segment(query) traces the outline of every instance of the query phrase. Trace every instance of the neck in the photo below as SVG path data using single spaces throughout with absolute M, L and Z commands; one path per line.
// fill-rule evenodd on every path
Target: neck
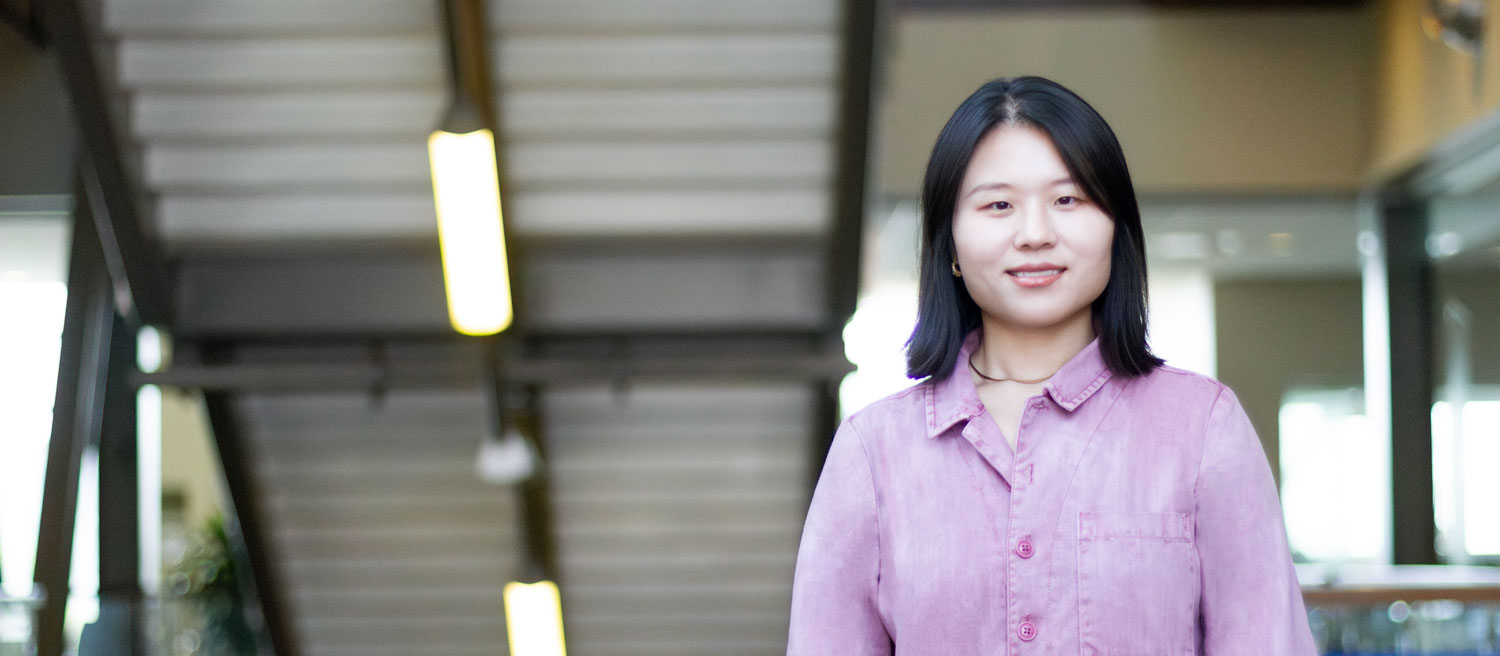
M 972 360 L 987 376 L 997 378 L 1031 380 L 1048 378 L 1088 345 L 1095 337 L 1090 309 L 1087 309 L 1058 325 L 1035 329 L 1020 327 L 997 321 L 986 315 L 982 321 L 982 340 Z

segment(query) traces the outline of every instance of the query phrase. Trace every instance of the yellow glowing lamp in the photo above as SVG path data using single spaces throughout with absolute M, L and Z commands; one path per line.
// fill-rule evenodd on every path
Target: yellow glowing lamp
M 504 601 L 511 656 L 566 656 L 559 592 L 555 583 L 547 579 L 534 583 L 510 582 L 504 586 Z
M 428 144 L 450 321 L 459 333 L 478 336 L 498 333 L 512 324 L 513 312 L 504 236 L 494 136 L 490 129 L 480 128 L 465 132 L 455 132 L 441 129 L 430 134 Z

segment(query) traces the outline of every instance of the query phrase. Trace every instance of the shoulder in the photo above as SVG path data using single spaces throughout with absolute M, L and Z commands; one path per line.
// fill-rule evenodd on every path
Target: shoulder
M 1180 435 L 1203 437 L 1216 426 L 1233 421 L 1245 414 L 1233 390 L 1221 381 L 1200 373 L 1166 365 L 1162 365 L 1151 372 L 1128 380 L 1125 384 L 1122 398 L 1135 413 L 1154 418 Z
M 930 379 L 917 382 L 901 390 L 874 401 L 852 413 L 845 419 L 840 432 L 854 432 L 867 449 L 879 448 L 889 443 L 892 439 L 918 437 L 925 434 L 932 384 Z
M 875 428 L 889 425 L 893 420 L 915 416 L 919 419 L 923 418 L 931 384 L 930 379 L 924 379 L 905 388 L 874 401 L 850 414 L 844 422 L 863 433 Z
M 1220 401 L 1234 399 L 1232 390 L 1219 380 L 1207 375 L 1167 365 L 1161 365 L 1147 374 L 1131 379 L 1126 386 L 1137 400 L 1158 400 L 1171 403 L 1179 408 L 1198 407 L 1207 412 Z

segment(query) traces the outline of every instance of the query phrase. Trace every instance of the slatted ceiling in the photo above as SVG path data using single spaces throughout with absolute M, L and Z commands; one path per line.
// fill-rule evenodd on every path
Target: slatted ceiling
M 762 325 L 818 325 L 823 290 L 806 282 L 817 279 L 822 270 L 812 258 L 774 252 L 756 258 L 690 259 L 652 262 L 650 258 L 603 257 L 593 266 L 580 261 L 539 262 L 532 277 L 527 308 L 532 325 L 543 327 L 647 328 L 662 325 L 735 327 L 746 328 Z M 742 280 L 746 285 L 725 291 L 728 280 Z
M 403 588 L 378 596 L 367 596 L 352 598 L 336 593 L 304 593 L 294 599 L 299 605 L 320 607 L 320 615 L 327 619 L 404 619 L 402 609 L 389 603 L 390 598 L 399 597 L 404 604 L 419 605 L 434 612 L 453 617 L 479 616 L 493 622 L 493 609 L 503 608 L 503 593 L 497 588 L 487 588 L 468 591 L 437 588 L 431 589 Z
M 836 77 L 836 39 L 830 34 L 811 34 L 568 36 L 514 36 L 497 41 L 491 66 L 506 89 L 587 87 L 592 88 L 669 87 L 675 85 L 694 85 L 714 88 L 829 83 Z M 208 89 L 246 91 L 317 88 L 354 89 L 369 85 L 443 92 L 444 55 L 436 32 L 393 36 L 252 38 L 231 40 L 183 39 L 132 39 L 123 43 L 118 52 L 121 81 L 127 91 Z
M 505 115 L 507 136 L 513 144 L 536 138 L 567 138 L 697 136 L 821 137 L 832 133 L 835 97 L 830 85 L 788 86 L 784 88 L 735 89 L 722 88 L 555 91 L 528 90 L 509 93 L 500 100 Z
M 506 88 L 550 87 L 588 84 L 593 87 L 618 88 L 635 86 L 662 87 L 687 84 L 721 88 L 803 83 L 807 84 L 830 83 L 836 77 L 836 41 L 832 33 L 818 34 L 774 34 L 681 36 L 660 34 L 616 37 L 513 37 L 500 40 L 494 67 Z
M 112 0 L 106 3 L 105 22 L 109 31 L 146 37 L 205 36 L 228 38 L 273 34 L 360 34 L 398 32 L 435 23 L 437 10 L 432 4 L 407 0 L 321 0 L 315 4 L 296 0 L 261 0 L 252 4 L 233 0 Z M 602 31 L 614 34 L 623 31 L 661 32 L 826 31 L 837 30 L 837 4 L 799 0 L 631 0 L 627 2 L 607 0 L 491 0 L 491 28 L 508 34 L 534 32 L 549 34 Z
M 827 198 L 815 188 L 782 190 L 742 189 L 691 192 L 610 190 L 606 191 L 539 192 L 509 196 L 505 211 L 517 233 L 540 238 L 699 235 L 820 237 L 828 229 Z M 435 210 L 429 193 L 350 192 L 330 194 L 165 196 L 158 201 L 158 226 L 178 242 L 212 241 L 224 244 L 341 237 L 367 240 L 435 237 Z M 805 267 L 820 268 L 821 262 L 808 262 Z
M 786 583 L 777 581 L 758 583 L 720 581 L 715 583 L 691 586 L 681 584 L 669 585 L 656 584 L 593 586 L 569 583 L 572 594 L 569 611 L 575 614 L 608 614 L 639 605 L 645 605 L 663 612 L 686 613 L 697 612 L 772 614 L 784 611 L 785 602 L 779 598 L 786 594 Z
M 516 0 L 491 3 L 495 66 L 503 115 L 510 190 L 506 211 L 517 233 L 564 238 L 577 235 L 822 235 L 829 229 L 837 22 L 836 3 L 777 0 L 767 3 L 690 0 Z M 435 229 L 423 138 L 437 122 L 447 101 L 436 7 L 400 0 L 264 3 L 109 0 L 106 25 L 118 40 L 119 81 L 134 105 L 134 133 L 145 146 L 148 184 L 160 198 L 160 231 L 171 249 L 212 241 L 249 244 L 293 240 L 431 238 Z
M 768 505 L 755 500 L 719 501 L 709 506 L 690 501 L 656 504 L 649 508 L 642 504 L 600 504 L 570 508 L 569 512 L 573 522 L 579 524 L 612 521 L 621 525 L 660 524 L 668 520 L 663 516 L 663 510 L 669 511 L 670 519 L 686 525 L 708 526 L 732 516 L 736 522 L 750 523 L 788 521 L 783 508 Z
M 545 189 L 564 191 L 583 187 L 616 188 L 642 184 L 675 185 L 699 184 L 748 188 L 794 184 L 828 184 L 830 180 L 829 144 L 815 141 L 725 140 L 659 144 L 647 141 L 621 141 L 606 143 L 526 143 L 513 145 L 506 154 L 514 173 L 508 181 L 511 192 Z M 226 153 L 221 145 L 156 145 L 146 151 L 146 182 L 167 194 L 190 194 L 199 189 L 262 188 L 269 192 L 300 187 L 309 191 L 353 188 L 376 189 L 391 185 L 419 186 L 431 183 L 422 177 L 430 171 L 425 139 L 409 137 L 403 140 L 370 143 L 291 143 L 245 146 Z
M 798 483 L 805 474 L 805 429 L 811 407 L 802 385 L 641 385 L 621 393 L 614 388 L 592 387 L 553 392 L 544 399 L 570 648 L 574 654 L 768 654 L 784 647 L 787 592 L 806 494 Z M 247 403 L 262 455 L 259 477 L 265 487 L 293 605 L 308 654 L 458 654 L 504 643 L 499 590 L 513 564 L 514 514 L 505 490 L 473 483 L 472 460 L 480 419 L 476 394 L 449 399 L 430 394 L 391 395 L 378 410 L 362 394 L 251 398 Z M 457 414 L 474 432 L 456 435 L 452 426 L 434 430 L 434 421 Z M 444 502 L 426 505 L 423 494 Z
M 427 90 L 441 96 L 446 75 L 441 47 L 436 32 L 387 36 L 334 38 L 328 37 L 220 39 L 184 38 L 162 39 L 132 38 L 121 42 L 117 52 L 120 82 L 126 91 L 202 91 L 252 93 L 268 90 L 295 90 L 315 88 L 353 90 L 371 86 L 404 89 Z
M 169 247 L 201 242 L 236 244 L 346 238 L 352 234 L 361 234 L 370 239 L 408 239 L 436 236 L 435 213 L 431 193 L 386 193 L 303 194 L 292 196 L 242 196 L 220 195 L 190 196 L 161 196 L 157 204 L 157 225 Z
M 296 584 L 288 591 L 292 598 L 310 598 L 325 606 L 332 595 L 349 604 L 365 603 L 400 595 L 439 594 L 446 592 L 465 594 L 495 593 L 512 577 L 511 571 L 495 565 L 492 558 L 483 556 L 413 559 L 386 559 L 354 556 L 336 559 L 317 559 L 288 554 L 284 557 L 283 569 Z
M 604 387 L 563 390 L 547 395 L 544 407 L 551 460 L 570 653 L 619 656 L 630 654 L 770 654 L 784 650 L 788 589 L 806 492 L 799 483 L 806 473 L 805 436 L 812 406 L 802 385 L 633 385 L 623 393 Z
M 308 656 L 405 656 L 409 653 L 403 645 L 366 645 L 353 647 L 329 647 L 321 648 L 316 651 L 302 650 Z M 504 654 L 503 647 L 498 648 L 492 643 L 483 645 L 446 643 L 429 643 L 431 653 L 439 653 L 449 656 L 494 656 L 498 653 Z
M 249 395 L 242 400 L 245 409 L 252 414 L 253 426 L 267 430 L 264 439 L 294 448 L 331 446 L 327 441 L 362 439 L 361 451 L 387 449 L 393 451 L 405 449 L 415 438 L 429 444 L 426 453 L 450 454 L 477 447 L 454 436 L 467 428 L 480 429 L 487 417 L 484 394 L 478 388 L 471 390 L 441 391 L 430 390 L 404 391 L 384 397 L 377 402 L 368 395 L 339 392 L 275 395 Z M 373 415 L 385 413 L 406 423 L 441 427 L 440 431 L 418 431 L 409 426 L 381 422 Z M 337 414 L 347 417 L 348 421 L 338 421 Z
M 496 608 L 490 617 L 460 618 L 445 617 L 411 618 L 402 621 L 370 620 L 313 620 L 299 623 L 307 633 L 322 636 L 329 644 L 344 647 L 403 647 L 408 654 L 447 654 L 442 650 L 444 645 L 456 646 L 486 644 L 495 645 L 495 652 L 504 652 L 497 646 L 506 643 L 505 634 L 497 618 L 503 617 L 503 609 Z M 307 651 L 315 655 L 320 649 L 312 646 Z
M 834 94 L 826 85 L 770 89 L 525 90 L 508 93 L 499 99 L 510 148 L 541 140 L 572 141 L 683 137 L 703 140 L 745 138 L 824 137 L 831 134 Z M 422 139 L 436 125 L 446 102 L 442 93 L 429 90 L 334 91 L 264 91 L 251 94 L 223 94 L 211 91 L 194 92 L 142 91 L 133 95 L 133 132 L 148 144 L 177 145 L 299 144 L 315 141 Z
M 307 654 L 341 653 L 350 649 L 385 649 L 404 654 L 450 654 L 504 642 L 501 587 L 517 569 L 515 499 L 510 488 L 482 483 L 473 468 L 486 411 L 482 394 L 475 390 L 463 393 L 391 392 L 376 406 L 367 395 L 339 393 L 247 397 L 242 403 L 256 447 L 259 480 L 297 631 Z
M 747 616 L 743 614 L 713 615 L 699 612 L 686 615 L 675 622 L 651 624 L 645 618 L 627 615 L 614 617 L 601 623 L 614 638 L 602 638 L 576 632 L 568 638 L 569 653 L 596 654 L 684 654 L 707 653 L 730 654 L 775 654 L 778 650 L 785 652 L 785 638 L 777 641 L 764 637 L 775 629 L 773 616 Z M 715 645 L 716 649 L 705 651 L 707 645 Z

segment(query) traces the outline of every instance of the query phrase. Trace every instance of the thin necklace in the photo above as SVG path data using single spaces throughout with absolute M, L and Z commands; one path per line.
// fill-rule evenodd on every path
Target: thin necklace
M 1024 384 L 1037 384 L 1048 380 L 1056 373 L 1037 379 L 1030 380 L 1011 378 L 997 378 L 986 375 L 977 368 L 973 361 L 974 354 L 971 354 L 967 361 L 971 370 L 975 374 L 986 381 L 995 382 L 1014 382 Z

